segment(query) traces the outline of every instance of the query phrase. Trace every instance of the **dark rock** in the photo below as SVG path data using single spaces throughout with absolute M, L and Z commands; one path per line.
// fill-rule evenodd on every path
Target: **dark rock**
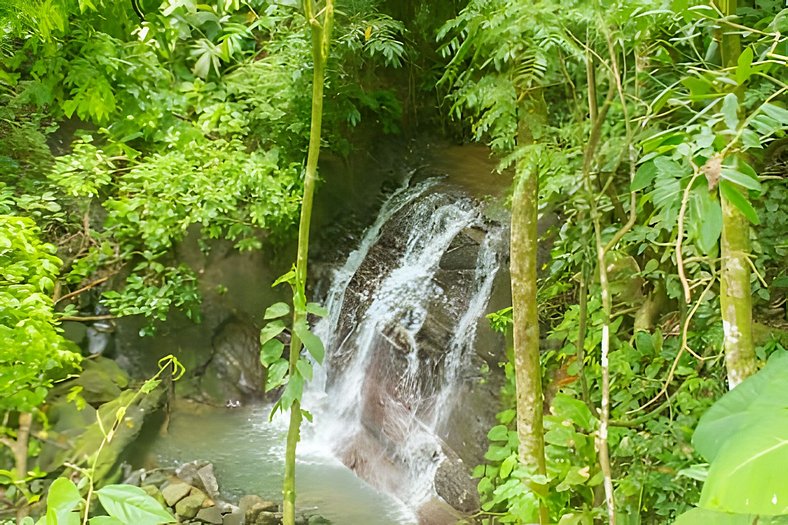
M 320 516 L 314 515 L 316 516 L 310 516 L 307 521 L 307 525 L 331 525 L 331 521 L 321 516 Z
M 212 359 L 205 369 L 201 382 L 201 387 L 211 398 L 223 401 L 228 399 L 235 400 L 261 395 L 265 379 L 265 372 L 259 362 L 259 328 L 237 318 L 233 318 L 221 326 L 212 342 L 214 351 Z
M 162 488 L 161 492 L 167 505 L 171 507 L 175 506 L 179 501 L 187 496 L 191 492 L 192 488 L 189 484 L 177 481 L 168 484 Z
M 469 476 L 466 467 L 460 458 L 451 454 L 439 464 L 434 481 L 437 494 L 454 508 L 463 512 L 471 512 L 478 509 L 480 503 L 476 485 Z

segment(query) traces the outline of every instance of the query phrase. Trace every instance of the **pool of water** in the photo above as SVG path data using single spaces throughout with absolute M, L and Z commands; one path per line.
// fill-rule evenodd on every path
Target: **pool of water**
M 186 410 L 176 410 L 172 415 L 167 435 L 156 439 L 151 446 L 149 452 L 160 466 L 172 466 L 198 459 L 209 461 L 213 464 L 221 492 L 231 502 L 246 494 L 256 494 L 273 501 L 281 501 L 281 492 L 286 424 L 283 417 L 268 423 L 269 406 L 250 406 L 233 409 L 202 407 Z M 306 443 L 299 444 L 297 468 L 297 508 L 299 513 L 318 514 L 340 525 L 415 525 L 417 521 L 413 514 L 399 501 L 374 489 L 356 476 L 319 444 L 319 439 L 307 435 Z M 312 430 L 305 428 L 307 434 Z

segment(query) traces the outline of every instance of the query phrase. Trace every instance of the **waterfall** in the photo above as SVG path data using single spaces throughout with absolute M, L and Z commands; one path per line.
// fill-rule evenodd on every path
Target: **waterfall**
M 487 307 L 505 243 L 502 227 L 484 218 L 482 204 L 435 178 L 413 185 L 409 180 L 387 198 L 373 224 L 366 230 L 358 246 L 333 273 L 325 302 L 329 314 L 314 327 L 327 349 L 326 362 L 305 395 L 304 405 L 315 414 L 315 423 L 305 430 L 304 449 L 327 448 L 372 485 L 395 495 L 414 510 L 437 494 L 434 481 L 439 466 L 447 459 L 448 450 L 440 436 L 447 431 L 457 398 L 456 390 L 471 362 L 477 326 Z

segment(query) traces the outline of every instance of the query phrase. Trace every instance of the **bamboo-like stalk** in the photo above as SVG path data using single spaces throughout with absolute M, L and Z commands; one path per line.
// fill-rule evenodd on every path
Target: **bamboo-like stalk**
M 752 305 L 750 279 L 750 266 L 747 258 L 750 250 L 749 229 L 749 222 L 738 209 L 721 194 L 722 215 L 720 305 L 724 331 L 723 344 L 728 383 L 731 389 L 757 370 L 752 334 Z M 735 69 L 741 50 L 740 34 L 724 29 L 721 36 L 722 67 Z M 715 0 L 722 14 L 726 18 L 735 14 L 737 7 L 737 0 Z M 747 199 L 746 193 L 742 196 Z
M 537 256 L 538 234 L 537 227 L 538 205 L 538 166 L 534 158 L 534 153 L 525 153 L 518 162 L 512 202 L 510 261 L 513 313 L 513 332 L 517 417 L 517 429 L 519 440 L 519 460 L 522 465 L 535 469 L 536 473 L 542 475 L 546 473 L 544 446 L 542 381 L 539 351 L 539 334 L 537 292 Z M 530 97 L 520 108 L 522 113 L 519 117 L 518 142 L 519 147 L 532 145 L 534 141 L 531 125 L 543 117 L 545 110 L 542 98 Z M 530 488 L 536 493 L 546 497 L 546 486 L 531 482 Z M 540 504 L 540 523 L 548 523 L 547 508 Z
M 320 151 L 325 70 L 328 54 L 334 10 L 333 0 L 327 0 L 322 12 L 322 24 L 316 17 L 312 0 L 305 0 L 303 4 L 305 17 L 311 29 L 313 58 L 314 62 L 310 135 L 305 173 L 303 194 L 299 226 L 294 295 L 303 295 L 307 276 L 307 266 L 311 218 L 314 194 L 317 178 L 317 166 Z M 286 443 L 284 480 L 283 485 L 283 525 L 294 525 L 296 492 L 295 481 L 296 450 L 300 435 L 300 428 L 302 420 L 300 401 L 296 399 L 290 407 L 290 418 Z M 289 359 L 289 372 L 291 376 L 297 373 L 296 368 L 302 349 L 302 342 L 293 330 L 292 334 Z M 306 320 L 306 312 L 298 305 L 306 301 L 294 299 L 293 327 Z

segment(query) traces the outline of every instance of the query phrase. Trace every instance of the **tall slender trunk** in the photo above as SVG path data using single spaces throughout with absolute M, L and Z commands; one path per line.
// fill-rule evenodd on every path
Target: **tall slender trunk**
M 294 297 L 293 327 L 306 320 L 306 313 L 303 306 L 306 282 L 310 226 L 314 192 L 317 179 L 317 167 L 320 150 L 325 72 L 334 13 L 333 0 L 327 0 L 322 13 L 322 24 L 315 16 L 313 0 L 305 0 L 303 5 L 306 19 L 311 29 L 313 58 L 314 63 L 310 135 L 304 183 L 304 189 L 299 226 L 297 259 L 296 264 L 296 282 L 294 293 L 303 297 Z M 302 416 L 299 400 L 295 400 L 290 408 L 290 418 L 285 450 L 285 472 L 283 484 L 283 525 L 294 525 L 296 489 L 295 484 L 296 450 L 299 439 Z M 302 342 L 293 330 L 291 337 L 289 364 L 289 372 L 291 376 L 295 374 L 302 347 Z
M 723 343 L 729 388 L 733 388 L 756 371 L 756 359 L 752 336 L 752 308 L 749 261 L 747 259 L 750 249 L 749 230 L 749 222 L 734 205 L 721 195 L 723 218 L 721 241 L 721 273 L 720 302 L 724 331 Z M 740 35 L 723 27 L 721 38 L 722 66 L 735 68 L 741 51 Z M 738 0 L 717 0 L 717 5 L 725 17 L 735 14 Z
M 537 252 L 538 240 L 537 223 L 538 201 L 538 165 L 534 158 L 534 152 L 524 153 L 518 162 L 512 202 L 510 262 L 513 314 L 514 357 L 517 415 L 517 429 L 519 440 L 519 459 L 521 464 L 534 470 L 539 474 L 545 475 L 542 383 L 539 353 L 539 333 L 537 299 Z M 518 129 L 518 145 L 522 147 L 532 145 L 534 141 L 531 126 L 535 111 L 543 111 L 543 102 L 531 100 L 532 104 L 523 104 Z M 538 494 L 546 495 L 546 486 L 532 482 L 531 489 Z M 540 505 L 540 523 L 547 523 L 548 519 L 546 508 Z
M 19 413 L 17 436 L 13 449 L 15 463 L 16 479 L 23 480 L 27 477 L 28 465 L 28 454 L 30 433 L 32 424 L 32 413 L 28 412 Z M 29 514 L 29 508 L 27 504 L 18 507 L 16 515 L 19 523 Z

